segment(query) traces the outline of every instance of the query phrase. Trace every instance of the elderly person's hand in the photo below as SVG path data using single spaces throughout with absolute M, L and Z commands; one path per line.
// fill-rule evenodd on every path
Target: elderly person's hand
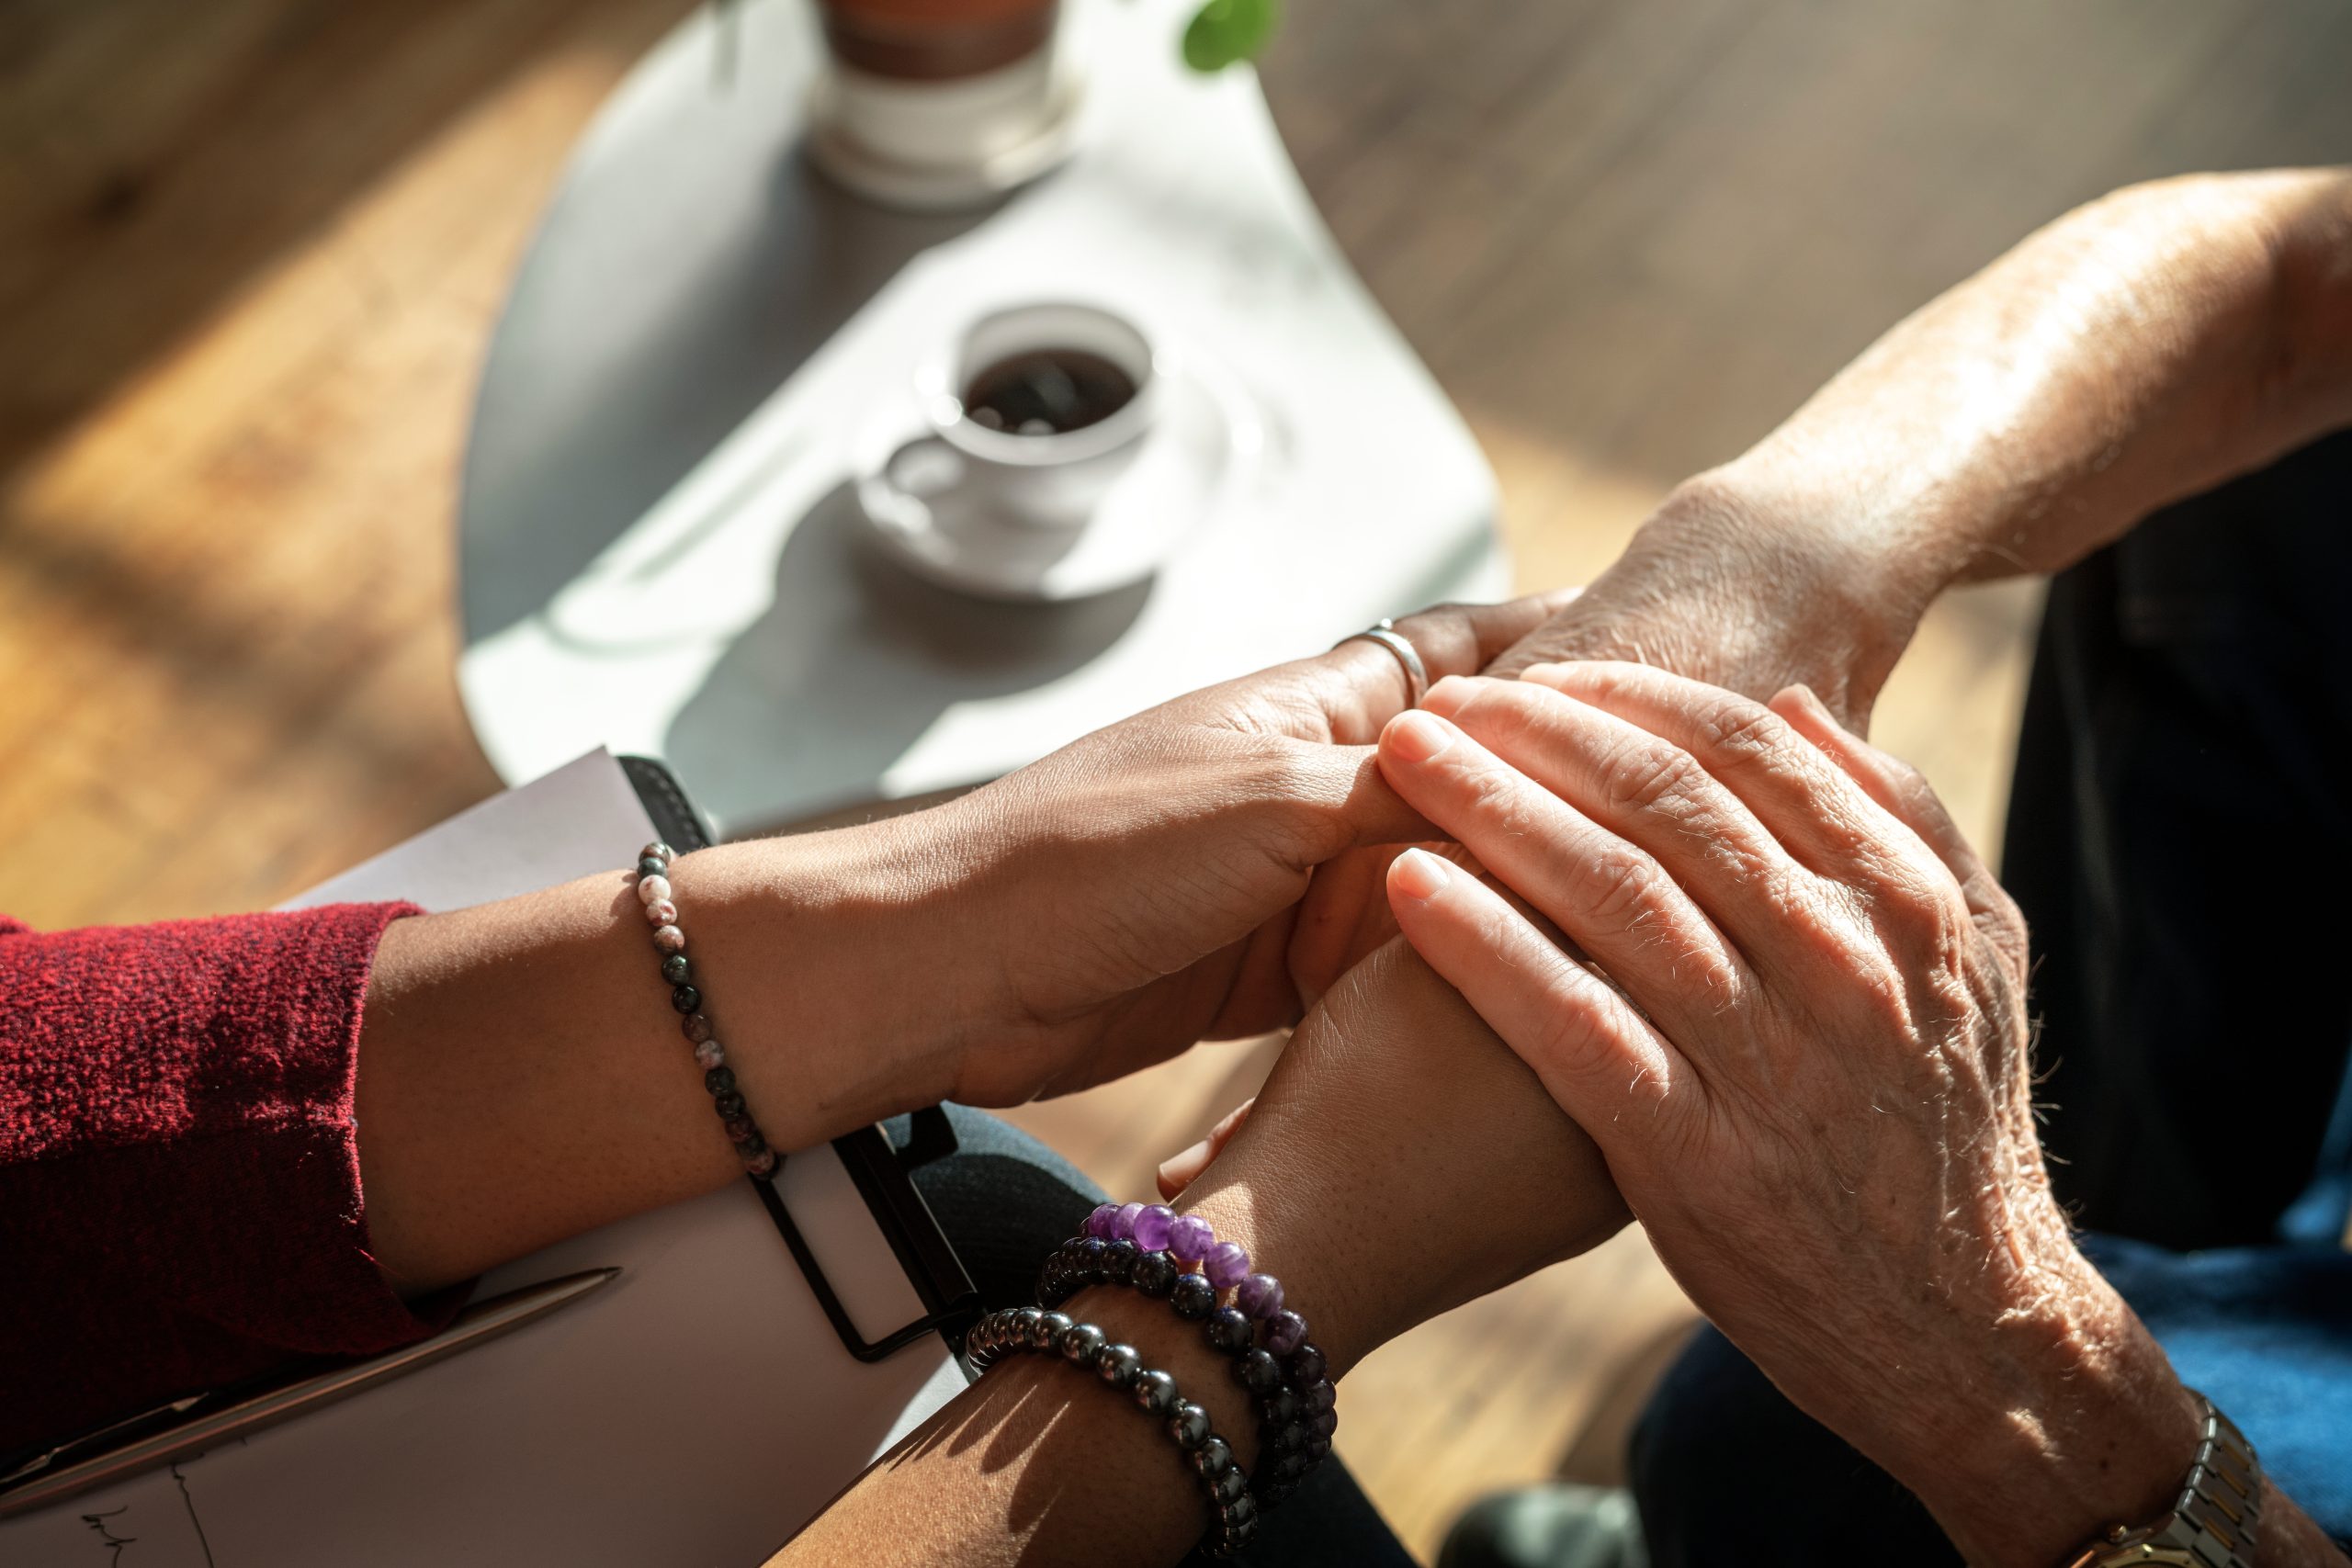
M 1801 470 L 1791 478 L 1768 444 L 1735 463 L 1686 480 L 1667 497 L 1609 569 L 1484 672 L 1504 677 L 1542 663 L 1570 660 L 1633 661 L 1664 669 L 1761 699 L 1793 682 L 1814 688 L 1833 712 L 1860 729 L 1934 593 L 1910 581 L 1915 572 L 1899 547 L 1841 491 L 1838 475 Z
M 1916 774 L 1839 729 L 1808 691 L 1782 692 L 1770 706 L 1639 666 L 1536 666 L 1518 681 L 1447 681 L 1385 734 L 1381 764 L 1398 792 L 1574 941 L 1588 965 L 1477 879 L 1422 852 L 1400 858 L 1389 881 L 1406 937 L 1532 1066 L 1554 1098 L 1594 1135 L 1626 1201 L 1692 1299 L 1800 1405 L 1916 1490 L 1973 1561 L 2049 1564 L 2109 1524 L 2161 1514 L 2195 1450 L 2195 1408 L 2143 1325 L 2077 1250 L 2049 1189 L 2030 1106 L 2025 934 L 2018 915 Z

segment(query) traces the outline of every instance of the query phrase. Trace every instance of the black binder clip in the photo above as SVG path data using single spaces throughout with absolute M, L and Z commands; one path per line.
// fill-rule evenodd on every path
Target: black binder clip
M 864 1361 L 877 1361 L 934 1331 L 944 1335 L 953 1348 L 979 1311 L 979 1294 L 897 1153 L 878 1127 L 867 1127 L 833 1141 L 833 1146 L 919 1297 L 923 1314 L 874 1341 L 865 1340 L 842 1305 L 794 1222 L 773 1180 L 752 1182 L 840 1339 L 852 1355 Z M 945 1115 L 935 1107 L 916 1114 L 918 1118 L 936 1117 L 944 1129 Z

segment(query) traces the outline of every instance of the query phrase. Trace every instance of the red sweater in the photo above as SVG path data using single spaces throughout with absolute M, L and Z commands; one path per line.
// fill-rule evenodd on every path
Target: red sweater
M 387 1285 L 369 1256 L 353 1118 L 356 1051 L 369 967 L 383 928 L 415 907 L 387 903 L 38 935 L 0 916 L 0 1454 L 258 1371 L 295 1352 L 370 1353 L 419 1336 L 437 1325 L 408 1309 Z

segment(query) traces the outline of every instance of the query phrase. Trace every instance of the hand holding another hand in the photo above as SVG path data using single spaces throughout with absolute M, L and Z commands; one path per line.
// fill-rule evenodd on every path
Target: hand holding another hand
M 1796 1402 L 1919 1493 L 1973 1561 L 2051 1562 L 2109 1519 L 2150 1517 L 2193 1452 L 2192 1409 L 2154 1341 L 2077 1250 L 2049 1187 L 2031 1114 L 2024 931 L 2017 912 L 1917 775 L 1841 730 L 1809 692 L 1782 692 L 1770 706 L 1639 666 L 1534 667 L 1519 681 L 1448 681 L 1383 738 L 1382 767 L 1402 795 L 1589 955 L 1589 968 L 1491 888 L 1424 853 L 1400 859 L 1389 885 L 1405 935 L 1535 1069 L 1555 1099 L 1593 1134 L 1626 1201 L 1691 1298 Z
M 936 920 L 896 925 L 910 987 L 953 1002 L 905 1032 L 924 1042 L 932 1096 L 992 1107 L 1073 1090 L 1122 1076 L 1207 1039 L 1239 1037 L 1286 1025 L 1370 942 L 1322 941 L 1294 955 L 1299 903 L 1319 865 L 1356 846 L 1425 837 L 1427 827 L 1382 781 L 1371 748 L 1383 724 L 1406 705 L 1406 683 L 1396 656 L 1375 644 L 1349 640 L 1328 652 L 1188 694 L 1087 737 L 948 806 L 856 830 L 888 837 L 869 860 L 887 866 L 893 908 L 934 906 Z M 1399 624 L 1434 678 L 1475 671 L 1540 623 L 1560 599 L 1432 608 Z M 1365 882 L 1353 896 L 1378 905 L 1377 883 Z

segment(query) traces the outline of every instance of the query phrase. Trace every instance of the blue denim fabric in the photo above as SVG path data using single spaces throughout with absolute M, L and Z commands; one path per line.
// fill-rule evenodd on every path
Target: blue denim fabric
M 1757 1568 L 1847 1562 L 1958 1563 L 1961 1560 L 1917 1499 L 1834 1434 L 1796 1409 L 1734 1346 L 1706 1327 L 1661 1382 L 1633 1438 L 1630 1470 L 1653 1568 Z M 2352 1255 L 2335 1248 L 2282 1247 L 2180 1254 L 2119 1238 L 2092 1236 L 2085 1248 L 2165 1346 L 2182 1379 L 2224 1409 L 2256 1446 L 2266 1470 L 2332 1537 L 2352 1540 Z
M 2335 1538 L 2352 1540 L 2352 1255 L 2336 1247 L 2279 1247 L 2177 1254 L 2121 1238 L 2092 1237 L 2085 1249 L 2164 1345 L 2182 1380 L 2221 1405 L 2256 1446 L 2262 1464 L 2284 1490 Z

